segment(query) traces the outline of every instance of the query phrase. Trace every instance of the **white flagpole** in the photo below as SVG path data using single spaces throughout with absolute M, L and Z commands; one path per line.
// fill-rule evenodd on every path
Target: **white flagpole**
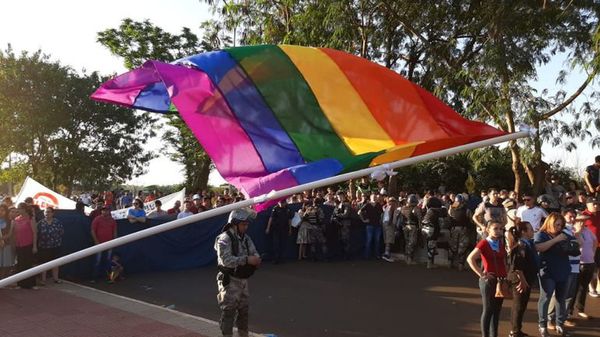
M 389 170 L 410 165 L 429 160 L 448 156 L 475 149 L 530 136 L 531 132 L 528 128 L 522 131 L 460 146 L 397 161 L 352 172 L 289 188 L 278 191 L 272 191 L 267 194 L 217 208 L 181 219 L 175 220 L 149 228 L 84 249 L 45 263 L 0 280 L 0 288 L 36 275 L 44 271 L 48 271 L 55 267 L 61 266 L 97 253 L 107 250 L 147 237 L 192 223 L 226 213 L 236 209 L 250 206 L 270 200 L 281 198 L 307 190 L 343 182 L 369 175 L 374 172 L 382 170 Z

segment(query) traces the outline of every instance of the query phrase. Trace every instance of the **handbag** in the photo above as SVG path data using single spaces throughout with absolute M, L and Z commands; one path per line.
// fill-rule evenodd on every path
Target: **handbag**
M 510 299 L 512 298 L 512 293 L 510 290 L 510 285 L 508 281 L 505 277 L 496 277 L 497 282 L 496 287 L 495 298 L 499 298 Z M 494 262 L 496 271 L 498 270 L 497 259 L 497 253 L 492 249 L 494 256 Z M 502 249 L 502 247 L 499 248 Z

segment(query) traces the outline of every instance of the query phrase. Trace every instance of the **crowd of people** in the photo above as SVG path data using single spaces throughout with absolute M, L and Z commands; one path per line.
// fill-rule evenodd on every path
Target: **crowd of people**
M 286 261 L 287 244 L 293 236 L 298 246 L 298 259 L 329 260 L 332 240 L 340 244 L 342 259 L 356 258 L 356 245 L 362 247 L 362 258 L 389 261 L 404 260 L 406 264 L 417 264 L 420 247 L 426 252 L 426 268 L 434 268 L 439 249 L 447 249 L 451 268 L 462 270 L 468 266 L 478 276 L 483 305 L 481 327 L 483 336 L 497 336 L 499 316 L 504 298 L 513 296 L 511 336 L 527 336 L 521 331 L 523 316 L 533 287 L 539 284 L 538 321 L 541 336 L 548 336 L 548 328 L 554 328 L 563 336 L 569 336 L 568 328 L 574 326 L 573 317 L 588 319 L 585 309 L 587 295 L 597 298 L 598 270 L 600 263 L 600 247 L 598 241 L 600 222 L 600 155 L 586 170 L 581 191 L 575 186 L 563 187 L 556 176 L 549 174 L 543 194 L 538 195 L 493 188 L 478 193 L 454 193 L 440 189 L 416 193 L 400 191 L 391 196 L 383 182 L 373 183 L 368 177 L 353 183 L 304 192 L 279 201 L 272 209 L 264 230 L 272 242 L 272 262 L 279 263 Z M 59 256 L 64 229 L 49 206 L 43 213 L 30 197 L 16 206 L 6 197 L 0 206 L 0 278 L 30 268 L 33 264 L 51 260 Z M 159 193 L 139 194 L 135 197 L 128 191 L 81 195 L 78 203 L 80 210 L 85 205 L 93 206 L 91 236 L 96 245 L 117 237 L 117 225 L 110 210 L 130 207 L 126 218 L 132 223 L 146 223 L 147 219 L 168 216 L 180 218 L 242 200 L 243 196 L 225 189 L 219 193 L 204 191 L 186 197 L 182 206 L 179 201 L 171 208 L 163 211 Z M 107 251 L 97 254 L 93 280 L 105 275 L 111 283 L 122 277 L 123 268 L 117 256 Z M 19 282 L 18 287 L 34 289 L 47 281 L 45 272 L 38 280 L 34 277 Z M 359 245 L 351 239 L 356 231 L 364 231 L 364 242 Z M 155 201 L 156 208 L 146 215 L 144 203 Z M 54 282 L 60 282 L 57 268 L 51 271 Z

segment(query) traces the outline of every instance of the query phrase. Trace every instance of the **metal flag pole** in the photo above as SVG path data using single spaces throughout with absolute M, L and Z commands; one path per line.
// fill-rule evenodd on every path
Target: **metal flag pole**
M 467 151 L 525 137 L 531 136 L 532 130 L 524 126 L 521 131 L 439 151 L 413 157 L 336 176 L 297 186 L 277 191 L 271 191 L 270 193 L 193 215 L 182 219 L 178 219 L 117 238 L 70 254 L 34 267 L 0 280 L 0 288 L 36 275 L 40 273 L 107 250 L 144 238 L 222 214 L 244 207 L 248 207 L 258 203 L 281 198 L 308 190 L 347 181 L 369 175 L 382 170 L 386 171 L 415 164 L 421 162 L 448 156 Z

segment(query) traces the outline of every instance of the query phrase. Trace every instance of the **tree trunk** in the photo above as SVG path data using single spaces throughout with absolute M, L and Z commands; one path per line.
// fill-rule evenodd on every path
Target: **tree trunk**
M 520 194 L 521 188 L 521 183 L 520 168 L 521 164 L 520 153 L 520 149 L 517 144 L 515 140 L 509 142 L 511 154 L 512 162 L 511 168 L 515 179 L 513 190 Z
M 397 194 L 397 185 L 398 179 L 397 175 L 392 175 L 389 177 L 388 184 L 388 195 L 391 196 L 396 196 Z

